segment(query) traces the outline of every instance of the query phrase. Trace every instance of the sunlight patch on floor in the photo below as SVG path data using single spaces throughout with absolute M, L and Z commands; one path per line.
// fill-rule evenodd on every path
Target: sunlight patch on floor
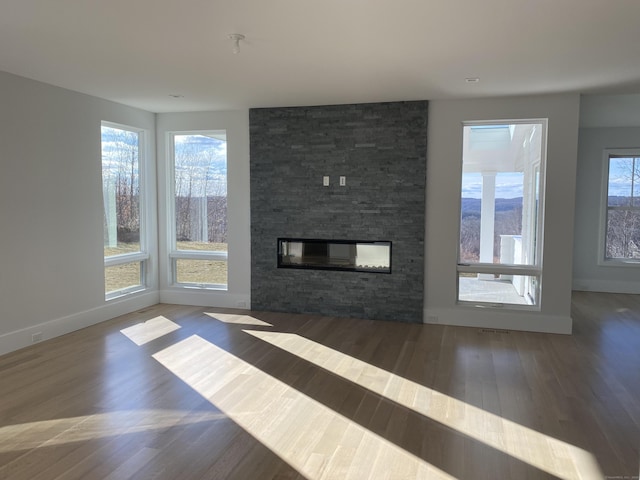
M 113 437 L 141 432 L 166 429 L 172 427 L 214 421 L 227 418 L 223 414 L 211 412 L 203 412 L 195 414 L 187 411 L 154 409 L 115 411 L 76 417 L 38 421 L 0 427 L 0 453 L 15 451 L 29 450 L 76 442 L 80 442 L 109 437 Z
M 122 333 L 137 345 L 143 345 L 181 328 L 180 326 L 163 316 L 159 316 L 154 318 L 121 330 Z
M 205 314 L 213 318 L 228 324 L 252 325 L 257 326 L 263 326 L 272 327 L 273 325 L 248 315 L 238 314 L 209 313 L 205 312 Z
M 593 455 L 577 447 L 478 408 L 335 350 L 296 334 L 245 330 L 249 334 L 388 399 L 436 421 L 502 452 L 558 477 L 565 479 L 602 479 L 603 475 Z
M 198 336 L 194 335 L 157 353 L 153 357 L 233 420 L 250 434 L 309 480 L 325 478 L 356 479 L 371 478 L 374 471 L 376 478 L 401 479 L 413 478 L 454 479 L 450 475 L 404 450 L 259 369 Z

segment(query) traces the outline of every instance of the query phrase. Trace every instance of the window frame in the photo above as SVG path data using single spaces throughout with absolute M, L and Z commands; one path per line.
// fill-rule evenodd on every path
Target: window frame
M 607 258 L 606 253 L 606 241 L 608 226 L 608 213 L 610 209 L 608 200 L 610 161 L 613 158 L 636 158 L 640 162 L 640 147 L 636 148 L 608 148 L 603 150 L 603 161 L 600 206 L 600 216 L 598 236 L 598 265 L 605 267 L 640 268 L 640 259 L 622 258 Z M 627 207 L 616 207 L 615 210 L 631 210 L 640 211 L 640 206 L 631 206 Z M 638 188 L 640 191 L 640 184 Z
M 205 130 L 175 130 L 166 132 L 167 144 L 167 220 L 168 260 L 169 284 L 173 287 L 183 289 L 194 289 L 218 291 L 228 291 L 228 251 L 219 251 L 181 250 L 177 248 L 175 193 L 176 188 L 175 173 L 175 136 L 208 135 L 217 132 L 224 132 L 226 138 L 228 136 L 227 129 L 207 129 Z M 206 261 L 227 262 L 227 284 L 209 283 L 194 283 L 178 282 L 177 275 L 177 260 L 199 260 Z M 228 154 L 227 157 L 227 170 L 226 183 L 228 189 Z M 226 196 L 228 202 L 228 190 Z
M 518 119 L 478 120 L 470 121 L 463 121 L 461 125 L 461 146 L 464 142 L 464 131 L 465 127 L 499 125 L 537 124 L 541 126 L 540 164 L 538 166 L 538 187 L 537 208 L 535 220 L 536 227 L 535 240 L 535 262 L 530 264 L 474 263 L 462 262 L 460 256 L 461 220 L 458 221 L 458 231 L 456 275 L 456 305 L 486 308 L 496 308 L 512 310 L 541 311 L 542 305 L 543 249 L 545 223 L 544 223 L 547 157 L 548 157 L 548 118 L 520 118 Z M 536 281 L 534 289 L 535 303 L 522 305 L 520 304 L 460 299 L 460 274 L 486 274 L 535 277 Z M 462 212 L 462 182 L 464 163 L 464 148 L 460 160 L 458 212 Z
M 108 121 L 101 121 L 100 127 L 101 131 L 101 151 L 102 153 L 102 128 L 105 127 L 135 133 L 138 137 L 138 171 L 139 193 L 138 197 L 139 223 L 139 249 L 137 252 L 123 253 L 104 257 L 103 271 L 106 275 L 106 268 L 133 263 L 140 263 L 140 284 L 126 287 L 106 292 L 106 283 L 104 287 L 105 302 L 128 295 L 148 290 L 148 264 L 150 256 L 149 251 L 149 236 L 147 231 L 149 223 L 149 200 L 148 175 L 147 171 L 148 153 L 147 143 L 149 135 L 147 130 L 142 128 Z M 103 161 L 101 153 L 101 166 Z M 102 182 L 104 189 L 104 176 Z M 102 193 L 104 202 L 104 190 Z M 103 171 L 101 167 L 101 177 Z

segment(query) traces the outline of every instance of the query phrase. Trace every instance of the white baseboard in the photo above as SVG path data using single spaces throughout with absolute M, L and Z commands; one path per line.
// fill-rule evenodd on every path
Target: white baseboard
M 507 311 L 484 308 L 461 306 L 457 308 L 429 309 L 424 309 L 424 323 L 482 328 L 564 334 L 572 334 L 572 318 L 568 316 L 545 315 L 538 312 L 514 311 Z
M 618 281 L 601 280 L 579 279 L 574 279 L 572 286 L 573 290 L 595 292 L 611 293 L 634 294 L 640 294 L 640 282 Z
M 32 345 L 32 335 L 40 333 L 43 340 L 47 340 L 108 320 L 121 315 L 159 303 L 159 293 L 155 291 L 136 294 L 109 301 L 105 305 L 64 317 L 58 318 L 22 329 L 4 334 L 0 336 L 0 355 L 8 353 Z
M 250 309 L 250 295 L 246 294 L 231 294 L 225 291 L 220 291 L 201 289 L 195 289 L 189 290 L 180 288 L 179 290 L 166 290 L 160 291 L 160 302 L 169 304 L 186 305 L 209 307 L 232 308 Z

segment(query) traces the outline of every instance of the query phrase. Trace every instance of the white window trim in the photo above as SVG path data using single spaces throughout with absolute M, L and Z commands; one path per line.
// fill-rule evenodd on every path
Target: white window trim
M 600 207 L 601 206 L 598 236 L 598 257 L 597 262 L 598 266 L 606 267 L 625 268 L 640 268 L 640 260 L 616 258 L 606 259 L 606 240 L 608 208 L 608 192 L 609 174 L 610 156 L 626 156 L 640 158 L 640 147 L 637 148 L 610 148 L 603 151 L 601 192 Z M 624 207 L 620 209 L 628 209 Z
M 150 135 L 147 129 L 106 121 L 102 121 L 100 126 L 128 131 L 138 134 L 138 161 L 140 192 L 139 196 L 140 234 L 139 244 L 141 249 L 137 252 L 125 253 L 104 258 L 104 268 L 131 263 L 141 262 L 141 284 L 128 287 L 104 293 L 106 301 L 147 290 L 149 281 L 148 279 L 149 241 L 148 231 L 150 215 L 149 211 L 150 207 L 148 181 L 148 164 L 149 160 L 147 152 L 149 151 L 147 144 Z
M 538 123 L 542 125 L 540 170 L 539 201 L 536 221 L 539 229 L 536 245 L 536 263 L 529 265 L 517 265 L 476 263 L 472 264 L 459 262 L 460 249 L 458 248 L 456 271 L 456 304 L 469 307 L 510 309 L 514 310 L 541 311 L 542 303 L 542 290 L 541 286 L 542 280 L 543 260 L 544 223 L 546 180 L 547 148 L 548 142 L 548 118 L 521 118 L 518 119 L 463 121 L 461 127 L 506 124 L 529 124 Z M 539 300 L 533 305 L 523 305 L 461 300 L 459 298 L 459 286 L 458 281 L 460 273 L 497 274 L 530 276 L 538 279 L 536 296 Z M 461 189 L 458 196 L 459 203 L 457 212 L 460 212 L 462 205 Z M 460 222 L 458 222 L 458 239 L 460 239 Z M 459 167 L 463 167 L 462 159 Z M 462 176 L 462 171 L 460 171 L 460 179 Z
M 207 129 L 205 130 L 178 130 L 166 132 L 167 146 L 166 165 L 167 165 L 166 188 L 168 195 L 166 223 L 167 227 L 167 240 L 169 248 L 168 258 L 169 262 L 169 283 L 173 288 L 187 289 L 228 291 L 228 284 L 200 283 L 181 283 L 176 280 L 176 260 L 180 259 L 221 261 L 228 262 L 228 252 L 218 251 L 192 251 L 176 249 L 175 200 L 175 135 L 209 135 L 213 132 L 223 132 L 228 135 L 227 129 Z M 228 156 L 227 158 L 227 172 L 228 170 Z M 228 172 L 227 174 L 227 187 L 228 185 Z

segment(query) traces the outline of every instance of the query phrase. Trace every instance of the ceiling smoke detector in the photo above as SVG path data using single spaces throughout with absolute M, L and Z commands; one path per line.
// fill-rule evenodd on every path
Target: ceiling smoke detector
M 233 47 L 232 52 L 237 55 L 240 51 L 240 41 L 245 39 L 245 35 L 236 33 L 228 34 L 228 38 L 233 41 Z

